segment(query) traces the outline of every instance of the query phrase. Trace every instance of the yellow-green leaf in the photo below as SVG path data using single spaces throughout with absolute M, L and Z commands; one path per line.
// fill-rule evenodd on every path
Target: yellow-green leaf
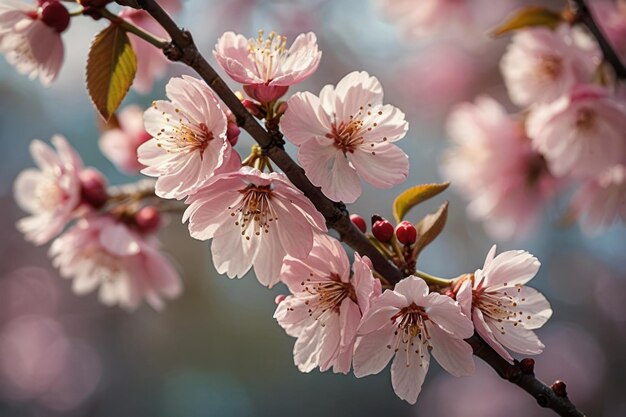
M 447 220 L 448 208 L 448 202 L 444 202 L 436 212 L 426 216 L 416 225 L 417 233 L 417 240 L 413 249 L 413 257 L 416 259 L 422 249 L 434 241 L 440 234 L 442 232 Z
M 403 192 L 397 196 L 393 203 L 393 208 L 392 208 L 394 217 L 397 223 L 401 222 L 410 209 L 415 206 L 437 195 L 443 191 L 450 185 L 447 181 L 446 183 L 436 184 L 424 184 L 413 187 Z
M 529 27 L 538 26 L 544 26 L 553 29 L 562 21 L 562 17 L 560 14 L 539 6 L 531 6 L 516 11 L 507 17 L 504 22 L 492 31 L 491 35 L 495 37 L 517 30 Z
M 90 48 L 87 61 L 87 89 L 94 105 L 103 118 L 108 121 L 119 106 L 132 84 L 137 68 L 136 57 L 126 32 L 117 25 L 112 24 L 95 36 Z

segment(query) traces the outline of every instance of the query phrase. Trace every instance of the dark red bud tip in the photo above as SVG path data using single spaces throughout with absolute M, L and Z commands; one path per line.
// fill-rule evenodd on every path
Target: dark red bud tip
M 159 227 L 161 222 L 160 219 L 160 213 L 155 207 L 151 206 L 146 206 L 139 210 L 134 216 L 134 221 L 137 226 L 142 232 L 146 233 L 150 233 L 156 231 Z
M 355 226 L 363 233 L 365 233 L 367 229 L 366 223 L 364 219 L 360 216 L 356 214 L 352 214 L 351 216 L 350 214 L 350 219 Z
M 520 364 L 520 368 L 524 374 L 526 374 L 530 375 L 534 374 L 534 369 L 535 361 L 530 358 L 526 358 L 521 360 Z
M 283 301 L 285 300 L 286 296 L 287 295 L 282 294 L 280 294 L 276 296 L 274 301 L 276 305 L 278 305 Z
M 56 32 L 61 33 L 65 31 L 68 27 L 70 22 L 70 16 L 68 10 L 59 1 L 53 0 L 46 1 L 41 4 L 41 18 L 44 23 L 55 30 Z
M 397 225 L 395 232 L 397 238 L 399 242 L 406 245 L 410 245 L 416 242 L 417 234 L 416 228 L 410 222 L 406 221 L 402 221 L 401 223 Z
M 551 386 L 551 388 L 555 394 L 559 397 L 567 397 L 566 385 L 565 382 L 564 382 L 560 380 L 556 380 Z
M 94 169 L 89 168 L 82 171 L 79 176 L 81 185 L 81 196 L 83 201 L 94 208 L 99 208 L 106 204 L 109 196 L 106 187 L 106 180 L 101 173 Z
M 394 229 L 390 222 L 386 220 L 379 220 L 374 223 L 372 227 L 372 232 L 376 239 L 383 243 L 389 242 L 393 236 Z

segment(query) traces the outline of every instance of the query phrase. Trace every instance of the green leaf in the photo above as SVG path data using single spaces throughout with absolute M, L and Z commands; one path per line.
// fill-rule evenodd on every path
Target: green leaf
M 550 27 L 548 28 L 554 29 L 560 23 L 563 21 L 562 16 L 558 13 L 552 11 L 542 7 L 535 6 L 531 6 L 519 10 L 507 17 L 505 21 L 491 32 L 491 35 L 495 37 L 517 30 L 530 27 L 539 26 Z
M 413 249 L 414 260 L 419 254 L 422 250 L 424 248 L 435 240 L 443 230 L 447 220 L 448 208 L 448 203 L 446 200 L 439 208 L 436 212 L 426 216 L 416 225 L 417 233 L 417 240 Z
M 397 196 L 393 203 L 393 215 L 397 223 L 402 221 L 411 208 L 437 195 L 443 191 L 450 185 L 447 181 L 446 183 L 436 184 L 424 184 L 413 187 L 403 192 Z
M 108 121 L 119 106 L 132 84 L 137 68 L 137 60 L 126 32 L 117 25 L 112 24 L 95 36 L 90 48 L 87 61 L 87 89 L 94 105 L 104 119 Z

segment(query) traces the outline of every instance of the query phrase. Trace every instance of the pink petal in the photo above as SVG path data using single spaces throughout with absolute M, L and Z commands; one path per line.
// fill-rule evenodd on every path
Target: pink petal
M 378 188 L 390 188 L 405 181 L 408 175 L 409 165 L 408 156 L 398 147 L 392 144 L 386 143 L 376 144 L 362 144 L 354 153 L 349 154 L 349 159 L 354 166 L 358 174 L 367 182 Z
M 388 347 L 393 341 L 394 337 L 393 333 L 394 329 L 389 321 L 389 325 L 377 331 L 368 334 L 359 338 L 356 343 L 353 361 L 354 374 L 358 378 L 373 374 L 379 373 L 389 362 L 395 353 L 394 349 Z
M 400 354 L 396 355 L 391 367 L 391 376 L 393 389 L 397 396 L 411 404 L 415 404 L 428 370 L 430 361 L 428 351 L 424 348 L 424 358 L 421 360 L 411 360 L 408 365 L 404 359 L 404 355 Z
M 470 375 L 474 372 L 475 368 L 473 357 L 473 352 L 471 346 L 462 339 L 458 338 L 443 330 L 436 325 L 431 325 L 427 322 L 428 332 L 431 338 L 432 354 L 440 365 L 448 372 L 457 377 Z
M 281 120 L 281 127 L 287 139 L 291 142 L 298 146 L 302 145 L 305 141 L 315 137 L 323 137 L 331 130 L 330 123 L 327 115 L 322 108 L 319 98 L 308 92 L 295 93 L 287 102 L 288 108 Z

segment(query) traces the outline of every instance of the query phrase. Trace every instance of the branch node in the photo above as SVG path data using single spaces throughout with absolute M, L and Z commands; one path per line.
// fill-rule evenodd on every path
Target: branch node
M 172 42 L 170 42 L 163 50 L 164 55 L 171 61 L 175 62 L 180 61 L 182 60 L 183 56 L 183 51 L 176 45 Z
M 267 155 L 272 148 L 278 148 L 284 151 L 285 140 L 280 132 L 275 131 L 273 132 L 269 132 L 271 140 L 267 143 L 261 146 L 262 151 Z
M 536 397 L 537 402 L 539 406 L 546 408 L 548 407 L 548 399 L 546 395 L 542 394 L 538 394 Z
M 560 397 L 566 398 L 567 397 L 567 393 L 565 381 L 557 380 L 550 387 L 557 396 Z

